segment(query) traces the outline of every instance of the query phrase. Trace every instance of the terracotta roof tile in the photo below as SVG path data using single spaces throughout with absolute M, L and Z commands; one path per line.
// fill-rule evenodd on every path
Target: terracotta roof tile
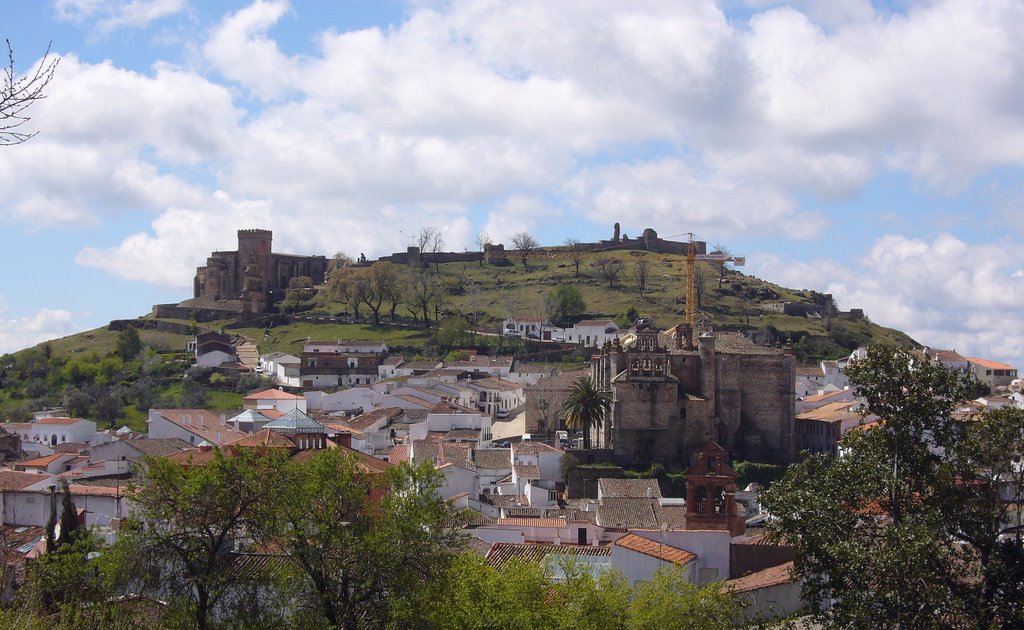
M 48 475 L 32 473 L 5 470 L 0 472 L 0 491 L 7 491 L 20 490 L 40 482 L 48 478 Z
M 286 392 L 279 389 L 268 389 L 252 393 L 245 396 L 243 400 L 249 401 L 254 400 L 301 400 L 305 397 Z
M 696 559 L 696 555 L 690 552 L 655 541 L 643 537 L 633 533 L 629 533 L 615 540 L 613 545 L 619 547 L 673 563 L 683 565 Z
M 656 479 L 631 479 L 599 478 L 598 483 L 601 496 L 605 498 L 623 497 L 644 498 L 658 498 L 662 496 L 659 484 Z
M 525 479 L 541 479 L 539 466 L 532 465 L 517 464 L 513 466 L 513 470 L 516 476 Z
M 86 420 L 82 418 L 42 418 L 36 421 L 32 424 L 57 425 L 69 425 L 84 421 Z
M 772 586 L 793 582 L 795 578 L 793 574 L 794 562 L 790 561 L 781 565 L 769 568 L 738 578 L 726 581 L 723 586 L 723 590 L 730 590 L 737 593 L 747 592 Z
M 568 526 L 565 519 L 559 518 L 498 518 L 496 524 L 500 526 L 529 527 L 564 528 Z
M 542 562 L 548 554 L 564 555 L 569 554 L 573 555 L 599 557 L 610 557 L 612 549 L 608 546 L 586 546 L 542 544 L 494 543 L 486 555 L 486 560 L 498 569 L 512 558 L 519 558 L 532 562 Z

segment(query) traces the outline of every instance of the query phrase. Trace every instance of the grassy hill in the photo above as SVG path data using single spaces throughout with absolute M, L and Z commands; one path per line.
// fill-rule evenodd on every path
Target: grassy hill
M 187 372 L 189 358 L 182 353 L 190 336 L 152 330 L 138 330 L 144 352 L 126 361 L 117 358 L 119 332 L 101 328 L 54 340 L 0 358 L 0 418 L 23 418 L 28 410 L 47 405 L 67 404 L 70 395 L 90 396 L 95 410 L 104 398 L 116 397 L 123 403 L 116 423 L 142 428 L 148 406 L 191 402 L 199 389 L 205 404 L 224 409 L 241 407 L 241 391 L 260 383 L 251 379 L 238 383 L 200 370 Z M 440 288 L 437 311 L 442 320 L 465 316 L 477 330 L 496 333 L 504 317 L 545 317 L 545 299 L 557 286 L 577 286 L 587 306 L 583 317 L 613 317 L 624 323 L 624 314 L 632 308 L 664 329 L 684 320 L 685 256 L 665 254 L 646 254 L 649 270 L 646 289 L 641 297 L 635 272 L 638 256 L 630 251 L 590 254 L 582 262 L 578 276 L 572 259 L 541 251 L 528 258 L 526 269 L 516 257 L 503 263 L 446 263 L 430 268 Z M 758 344 L 792 343 L 799 362 L 808 363 L 845 356 L 858 346 L 881 343 L 905 346 L 917 345 L 906 334 L 871 323 L 869 319 L 835 315 L 827 319 L 782 314 L 781 304 L 825 305 L 826 297 L 815 292 L 781 287 L 731 269 L 698 263 L 700 287 L 698 321 L 716 329 L 746 330 Z M 435 356 L 447 347 L 439 339 L 436 320 L 427 329 L 404 305 L 397 308 L 395 324 L 382 308 L 383 325 L 329 321 L 338 317 L 352 318 L 352 304 L 333 300 L 324 287 L 281 305 L 292 314 L 253 324 L 228 320 L 187 324 L 244 335 L 256 341 L 261 352 L 282 351 L 297 354 L 307 339 L 382 339 L 406 356 Z M 490 346 L 491 351 L 520 351 L 536 344 L 497 337 L 459 337 L 458 345 Z M 600 257 L 622 261 L 621 273 L 612 285 L 594 263 Z M 360 308 L 363 319 L 369 320 L 369 308 Z

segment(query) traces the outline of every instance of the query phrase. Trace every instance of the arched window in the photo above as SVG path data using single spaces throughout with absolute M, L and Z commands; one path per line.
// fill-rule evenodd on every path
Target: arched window
M 706 512 L 707 505 L 707 490 L 705 486 L 698 486 L 695 495 L 695 500 L 694 513 L 702 514 Z
M 724 491 L 722 486 L 717 486 L 714 491 L 714 514 L 725 514 L 725 500 Z

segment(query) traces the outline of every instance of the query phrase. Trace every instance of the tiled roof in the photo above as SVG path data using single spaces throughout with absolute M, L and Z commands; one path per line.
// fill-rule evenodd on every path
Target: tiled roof
M 601 327 L 614 326 L 615 324 L 613 320 L 609 319 L 597 319 L 593 320 L 584 320 L 579 322 L 575 324 L 575 327 Z
M 86 421 L 82 418 L 42 418 L 35 421 L 34 424 L 49 425 L 71 425 L 76 423 Z
M 31 473 L 5 470 L 0 472 L 0 491 L 8 491 L 19 490 L 35 484 L 49 477 L 46 475 Z
M 683 565 L 696 559 L 696 554 L 648 539 L 633 533 L 629 533 L 615 540 L 613 545 L 679 565 Z
M 119 497 L 123 496 L 126 489 L 126 485 L 117 486 L 113 487 L 75 484 L 69 484 L 69 489 L 72 495 L 89 496 L 102 496 Z
M 528 479 L 540 479 L 540 473 L 539 466 L 535 465 L 529 465 L 517 464 L 513 466 L 514 473 L 518 477 Z
M 144 454 L 154 457 L 161 457 L 191 448 L 187 442 L 178 438 L 136 438 L 123 441 Z
M 480 430 L 476 429 L 453 429 L 444 434 L 444 440 L 475 440 L 480 438 Z
M 403 410 L 398 407 L 386 407 L 371 410 L 344 423 L 351 427 L 360 431 L 364 431 L 374 424 L 382 420 L 389 422 L 403 415 Z
M 493 505 L 500 508 L 508 508 L 528 506 L 528 502 L 526 497 L 521 495 L 506 495 L 492 494 L 490 495 L 484 495 L 485 499 Z
M 850 409 L 857 403 L 845 401 L 838 401 L 840 402 L 829 403 L 817 408 L 802 412 L 796 416 L 796 419 L 803 420 L 812 420 L 828 422 L 836 422 L 855 419 L 861 417 L 859 413 Z
M 476 510 L 468 508 L 458 511 L 445 519 L 444 526 L 451 529 L 460 529 L 482 527 L 495 524 L 495 520 L 484 514 Z
M 239 438 L 246 435 L 226 424 L 222 424 L 220 419 L 223 414 L 202 409 L 154 409 L 150 411 L 157 414 L 165 419 L 211 443 L 225 443 Z
M 816 366 L 807 366 L 797 365 L 795 368 L 795 375 L 798 377 L 823 377 L 824 373 L 820 365 Z
M 802 401 L 807 402 L 819 402 L 842 394 L 848 390 L 837 390 L 835 391 L 829 391 L 818 394 L 805 396 L 801 398 Z
M 90 447 L 89 443 L 75 442 L 64 442 L 53 447 L 55 452 L 60 453 L 79 453 L 89 449 Z
M 450 368 L 510 368 L 513 363 L 513 357 L 509 355 L 490 356 L 486 355 L 474 355 L 465 360 L 449 362 L 446 367 Z
M 570 545 L 502 543 L 498 542 L 492 545 L 486 556 L 487 561 L 498 569 L 512 558 L 520 558 L 527 561 L 541 563 L 548 554 L 563 555 L 567 554 L 584 556 L 605 557 L 610 557 L 612 549 L 608 546 L 599 546 L 601 547 Z
M 478 414 L 481 413 L 477 410 L 446 401 L 439 401 L 430 408 L 430 413 L 435 414 Z
M 478 469 L 497 470 L 511 470 L 512 466 L 511 461 L 511 449 L 506 448 L 502 449 L 477 449 L 474 453 L 474 461 Z
M 270 429 L 265 428 L 255 433 L 251 434 L 229 443 L 227 446 L 257 448 L 261 447 L 268 448 L 283 448 L 288 449 L 295 448 L 295 444 L 285 436 L 277 432 Z
M 659 529 L 660 526 L 650 500 L 645 498 L 611 498 L 602 500 L 597 509 L 597 523 L 603 527 L 619 527 L 631 529 Z
M 498 526 L 531 527 L 564 528 L 568 525 L 565 520 L 561 518 L 499 518 L 496 523 Z
M 546 452 L 563 453 L 563 450 L 540 442 L 530 441 L 515 443 L 511 445 L 514 454 L 527 454 L 531 455 Z
M 37 467 L 44 468 L 59 459 L 64 458 L 74 454 L 66 453 L 56 453 L 49 455 L 15 462 L 15 467 Z
M 599 478 L 598 483 L 601 496 L 605 498 L 622 497 L 647 498 L 658 498 L 662 496 L 657 479 L 629 479 Z
M 390 463 L 397 464 L 403 463 L 409 461 L 409 445 L 405 444 L 398 444 L 391 448 L 388 454 L 388 460 Z
M 1011 365 L 986 359 L 975 357 L 964 357 L 969 362 L 990 369 L 1009 370 L 1017 369 Z
M 491 377 L 473 381 L 472 385 L 483 389 L 507 391 L 517 391 L 523 387 L 519 384 L 495 377 Z
M 242 399 L 246 401 L 261 400 L 301 400 L 305 397 L 286 392 L 282 390 L 272 388 L 249 394 Z
M 685 506 L 663 506 L 658 503 L 653 503 L 654 514 L 659 526 L 666 525 L 668 529 L 685 529 L 686 525 L 686 510 Z
M 795 580 L 793 574 L 794 562 L 790 561 L 778 566 L 772 567 L 738 578 L 726 581 L 723 586 L 723 590 L 730 590 L 737 593 L 747 592 L 763 588 L 789 583 Z
M 426 410 L 428 410 L 432 408 L 434 404 L 430 401 L 425 399 L 407 394 L 397 394 L 395 397 L 407 402 L 417 405 Z

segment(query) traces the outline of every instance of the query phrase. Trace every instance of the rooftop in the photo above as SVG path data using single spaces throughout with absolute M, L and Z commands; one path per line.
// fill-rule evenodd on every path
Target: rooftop
M 151 414 L 155 414 L 211 443 L 226 443 L 246 435 L 226 424 L 226 415 L 222 413 L 209 411 L 202 409 L 150 409 Z
M 662 496 L 659 484 L 656 479 L 629 479 L 602 478 L 598 480 L 600 495 L 605 498 L 620 497 L 647 498 L 658 498 Z
M 730 590 L 737 593 L 747 592 L 763 588 L 789 583 L 794 581 L 793 571 L 795 563 L 791 561 L 783 564 L 758 571 L 742 577 L 726 581 L 723 586 L 724 590 Z
M 570 545 L 503 543 L 498 542 L 492 545 L 486 556 L 488 562 L 498 568 L 513 558 L 520 558 L 527 561 L 541 563 L 548 554 L 559 555 L 571 555 L 605 557 L 610 557 L 611 549 L 608 545 L 599 547 Z
M 263 400 L 303 400 L 304 397 L 286 392 L 282 390 L 272 388 L 249 394 L 242 399 L 246 401 Z
M 614 541 L 613 545 L 679 565 L 683 565 L 697 559 L 696 555 L 690 552 L 655 541 L 643 537 L 633 533 L 628 533 Z

